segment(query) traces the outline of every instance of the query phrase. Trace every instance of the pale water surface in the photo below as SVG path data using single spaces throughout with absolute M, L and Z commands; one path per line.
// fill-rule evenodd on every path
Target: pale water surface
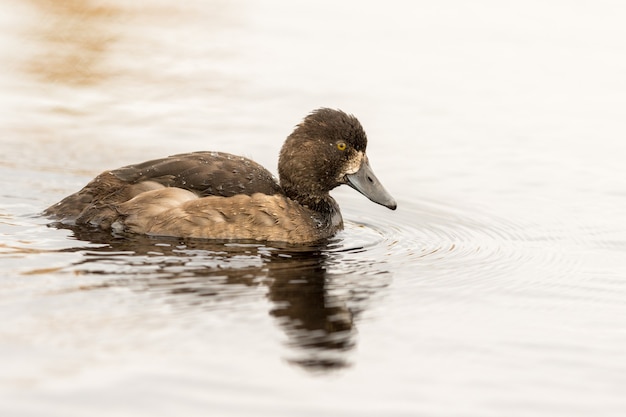
M 173 1 L 5 0 L 0 3 L 0 311 L 0 415 L 6 416 L 626 416 L 626 5 L 618 1 L 326 1 Z M 396 213 L 373 204 L 347 187 L 334 192 L 342 207 L 347 228 L 325 246 L 299 249 L 170 239 L 122 238 L 48 227 L 41 210 L 78 189 L 103 170 L 179 152 L 220 150 L 252 157 L 275 172 L 278 149 L 295 124 L 312 109 L 322 106 L 339 107 L 358 116 L 369 135 L 369 157 L 378 176 L 400 204 Z

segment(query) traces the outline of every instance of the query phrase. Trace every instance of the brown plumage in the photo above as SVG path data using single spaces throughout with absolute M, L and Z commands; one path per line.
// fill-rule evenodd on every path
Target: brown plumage
M 219 152 L 199 152 L 176 155 L 120 168 L 100 174 L 81 190 L 46 209 L 44 213 L 66 224 L 95 227 L 120 233 L 126 232 L 153 235 L 216 239 L 246 239 L 287 242 L 296 244 L 315 242 L 331 236 L 344 226 L 339 208 L 328 192 L 339 185 L 347 183 L 375 201 L 395 210 L 395 203 L 373 175 L 365 154 L 367 140 L 360 124 L 355 118 L 337 110 L 319 109 L 307 117 L 288 138 L 282 149 L 279 162 L 280 185 L 266 168 L 246 158 Z

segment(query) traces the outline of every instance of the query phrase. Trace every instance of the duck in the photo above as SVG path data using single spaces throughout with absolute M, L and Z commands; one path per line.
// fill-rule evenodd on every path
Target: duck
M 261 165 L 248 158 L 222 152 L 201 151 L 174 155 L 106 171 L 98 175 L 79 191 L 48 207 L 43 213 L 59 225 L 94 228 L 116 234 L 136 234 L 165 237 L 278 242 L 299 245 L 320 242 L 333 236 L 343 228 L 343 220 L 338 204 L 329 192 L 340 185 L 349 185 L 373 202 L 394 210 L 398 207 L 394 199 L 375 176 L 366 153 L 367 135 L 356 117 L 338 109 L 320 108 L 308 114 L 286 139 L 279 153 L 278 170 L 279 179 Z

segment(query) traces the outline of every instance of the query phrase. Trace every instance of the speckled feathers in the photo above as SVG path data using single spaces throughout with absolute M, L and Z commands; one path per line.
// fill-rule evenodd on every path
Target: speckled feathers
M 294 130 L 281 149 L 278 168 L 280 183 L 266 169 L 249 159 L 221 152 L 200 152 L 181 154 L 127 166 L 100 174 L 78 192 L 49 207 L 44 213 L 64 224 L 94 227 L 119 233 L 134 233 L 164 236 L 218 239 L 248 239 L 299 244 L 315 242 L 330 237 L 344 226 L 338 205 L 328 192 L 337 186 L 347 183 L 380 204 L 395 208 L 395 203 L 373 176 L 365 155 L 367 140 L 364 130 L 356 118 L 341 111 L 323 108 L 310 113 Z M 362 174 L 357 182 L 357 171 Z

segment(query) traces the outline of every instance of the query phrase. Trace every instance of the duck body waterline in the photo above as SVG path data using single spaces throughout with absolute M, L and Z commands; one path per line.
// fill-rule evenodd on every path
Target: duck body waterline
M 44 213 L 63 224 L 91 227 L 118 232 L 189 238 L 272 241 L 299 244 L 317 242 L 330 237 L 343 227 L 342 215 L 336 202 L 328 192 L 341 184 L 348 184 L 379 204 L 395 209 L 396 203 L 374 176 L 365 153 L 367 138 L 358 120 L 342 111 L 323 108 L 309 114 L 287 139 L 281 150 L 279 161 L 279 182 L 269 171 L 250 159 L 221 152 L 197 152 L 175 155 L 103 172 L 86 185 L 83 189 L 46 209 Z

